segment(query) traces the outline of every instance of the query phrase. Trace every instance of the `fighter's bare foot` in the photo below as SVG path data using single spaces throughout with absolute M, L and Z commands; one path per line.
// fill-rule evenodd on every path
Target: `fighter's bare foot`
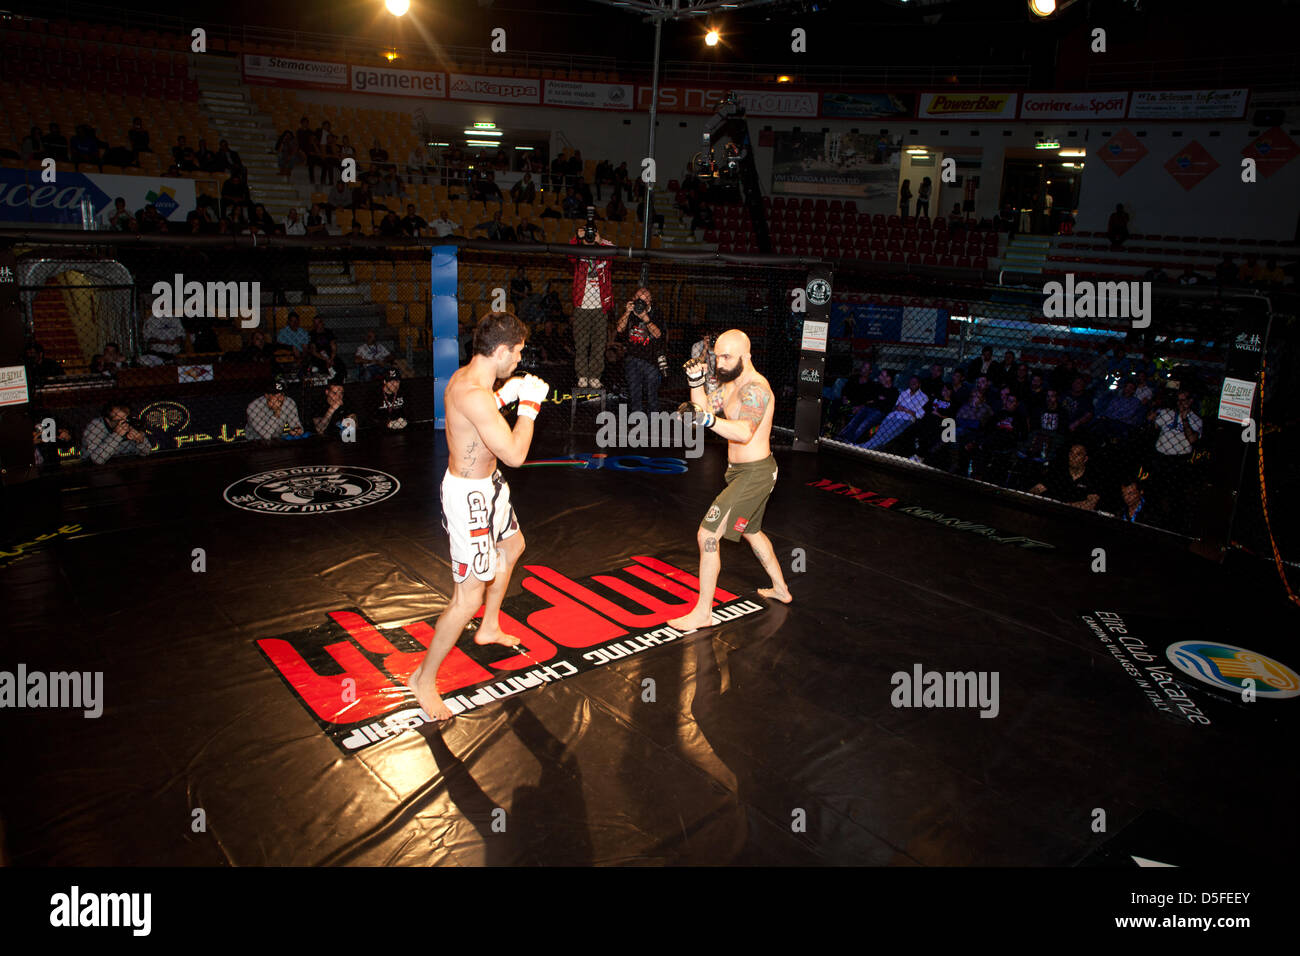
M 761 596 L 779 601 L 788 604 L 792 602 L 792 596 L 788 590 L 784 588 L 780 589 L 774 588 L 761 588 L 756 592 Z
M 505 633 L 499 629 L 490 629 L 480 626 L 474 633 L 473 639 L 475 643 L 480 645 L 497 644 L 509 647 L 514 647 L 521 644 L 521 640 L 517 637 Z
M 407 681 L 406 685 L 415 694 L 418 705 L 435 721 L 440 722 L 449 720 L 454 716 L 441 697 L 436 693 L 436 686 L 425 686 L 420 677 L 420 671 L 416 671 Z
M 710 626 L 712 622 L 710 613 L 693 611 L 688 614 L 668 621 L 668 625 L 679 631 L 690 631 Z

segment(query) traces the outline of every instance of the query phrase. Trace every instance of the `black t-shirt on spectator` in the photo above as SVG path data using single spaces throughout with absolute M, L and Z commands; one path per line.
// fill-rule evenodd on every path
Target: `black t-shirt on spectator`
M 639 316 L 634 313 L 629 316 L 624 335 L 626 346 L 626 357 L 640 359 L 653 365 L 657 362 L 658 356 L 663 353 L 664 336 L 666 333 L 662 319 L 653 308 L 643 316 Z M 660 331 L 660 337 L 654 338 L 648 329 L 647 320 L 652 321 Z
M 1090 494 L 1099 493 L 1087 468 L 1077 479 L 1071 476 L 1067 463 L 1049 469 L 1043 480 L 1048 497 L 1067 503 L 1073 503 L 1085 500 Z

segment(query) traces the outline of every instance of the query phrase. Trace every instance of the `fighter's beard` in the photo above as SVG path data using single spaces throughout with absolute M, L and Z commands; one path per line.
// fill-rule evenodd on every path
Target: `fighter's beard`
M 729 383 L 739 378 L 744 371 L 744 361 L 743 358 L 737 360 L 736 366 L 731 371 L 726 371 L 719 367 L 716 369 L 715 376 L 720 383 Z

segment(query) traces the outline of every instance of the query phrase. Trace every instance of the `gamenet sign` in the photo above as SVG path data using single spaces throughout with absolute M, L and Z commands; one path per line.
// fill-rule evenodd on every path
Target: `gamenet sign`
M 446 73 L 396 69 L 360 67 L 352 66 L 351 71 L 351 89 L 356 92 L 402 96 L 445 98 L 447 94 Z

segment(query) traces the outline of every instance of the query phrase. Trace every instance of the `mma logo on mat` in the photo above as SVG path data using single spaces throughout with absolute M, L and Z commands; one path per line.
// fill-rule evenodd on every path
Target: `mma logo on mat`
M 225 489 L 223 496 L 227 503 L 244 510 L 274 514 L 312 514 L 350 510 L 377 503 L 395 495 L 401 486 L 394 476 L 368 468 L 350 465 L 312 465 L 273 470 L 241 479 Z
M 637 556 L 626 567 L 575 581 L 546 565 L 528 565 L 521 581 L 522 595 L 505 603 L 499 617 L 504 631 L 521 639 L 520 650 L 478 645 L 464 636 L 445 659 L 438 673 L 437 690 L 455 715 L 672 643 L 685 636 L 665 623 L 693 607 L 698 597 L 698 578 L 655 557 Z M 327 622 L 309 631 L 254 642 L 275 671 L 335 744 L 345 753 L 355 753 L 428 722 L 406 684 L 433 638 L 436 617 L 382 630 L 357 610 L 330 611 Z M 718 588 L 713 615 L 716 624 L 763 612 L 766 606 Z

